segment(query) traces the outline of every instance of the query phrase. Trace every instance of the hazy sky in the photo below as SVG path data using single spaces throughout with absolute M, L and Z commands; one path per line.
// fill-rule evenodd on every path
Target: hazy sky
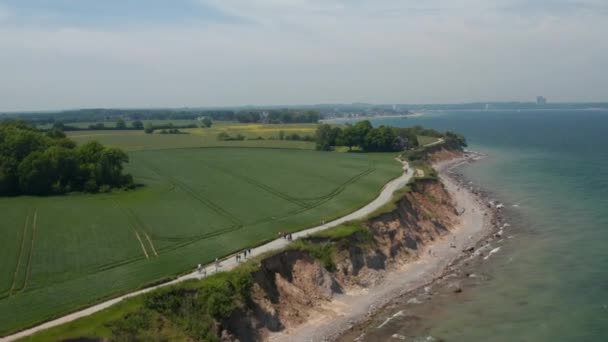
M 296 104 L 340 102 L 435 103 L 500 100 L 530 100 L 542 94 L 552 101 L 608 101 L 608 0 L 210 0 L 0 0 L 0 110 L 23 110 L 91 107 L 128 107 Z

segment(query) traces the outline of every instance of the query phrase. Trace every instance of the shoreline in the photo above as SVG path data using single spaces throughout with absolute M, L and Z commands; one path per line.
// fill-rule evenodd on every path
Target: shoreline
M 422 112 L 416 112 L 414 113 L 402 115 L 388 115 L 366 116 L 351 117 L 327 119 L 319 120 L 319 122 L 324 123 L 343 120 L 367 120 L 374 119 L 397 118 L 411 118 L 423 116 L 426 115 Z
M 473 248 L 476 252 L 479 245 L 498 228 L 496 209 L 488 208 L 485 204 L 487 199 L 477 191 L 468 189 L 461 181 L 450 176 L 452 169 L 481 159 L 480 154 L 468 153 L 461 157 L 433 164 L 440 176 L 442 182 L 454 200 L 458 211 L 465 209 L 461 216 L 461 222 L 449 232 L 424 248 L 417 259 L 387 272 L 380 283 L 370 288 L 348 290 L 345 294 L 338 295 L 330 302 L 317 309 L 311 320 L 295 328 L 271 334 L 267 340 L 275 342 L 284 341 L 292 342 L 301 341 L 332 341 L 337 340 L 363 326 L 375 315 L 399 298 L 404 297 L 421 288 L 432 285 L 440 280 L 453 270 L 460 261 L 472 256 L 464 251 Z

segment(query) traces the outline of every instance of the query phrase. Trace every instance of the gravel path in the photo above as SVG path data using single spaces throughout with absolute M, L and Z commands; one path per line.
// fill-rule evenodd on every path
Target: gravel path
M 103 310 L 125 299 L 143 294 L 159 288 L 182 282 L 186 280 L 203 278 L 205 273 L 209 275 L 216 272 L 216 268 L 215 264 L 209 264 L 204 267 L 204 271 L 200 272 L 197 270 L 191 273 L 180 277 L 172 281 L 121 296 L 59 318 L 6 337 L 0 338 L 0 342 L 13 341 L 59 325 L 61 325 L 98 312 Z M 307 229 L 293 234 L 294 239 L 301 238 L 339 225 L 346 222 L 363 218 L 380 208 L 391 200 L 394 192 L 407 184 L 413 175 L 413 170 L 409 168 L 407 162 L 395 159 L 403 164 L 404 173 L 399 177 L 386 184 L 377 198 L 363 207 L 350 214 L 343 217 L 319 226 Z M 279 238 L 266 244 L 251 249 L 251 256 L 255 257 L 267 252 L 279 250 L 287 246 L 289 242 L 283 238 Z M 220 261 L 219 271 L 227 271 L 232 269 L 238 265 L 234 255 Z

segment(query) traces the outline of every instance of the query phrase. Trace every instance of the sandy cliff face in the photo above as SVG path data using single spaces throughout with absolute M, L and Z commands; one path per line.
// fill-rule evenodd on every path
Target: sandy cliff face
M 399 200 L 394 210 L 367 221 L 365 225 L 372 233 L 373 241 L 363 246 L 355 241 L 340 243 L 333 255 L 333 266 L 330 271 L 318 260 L 314 258 L 307 252 L 299 250 L 288 250 L 263 260 L 260 268 L 254 275 L 253 293 L 249 302 L 244 304 L 242 309 L 234 313 L 226 322 L 222 322 L 224 341 L 253 341 L 262 340 L 269 333 L 296 326 L 308 320 L 338 293 L 373 287 L 383 276 L 389 270 L 416 258 L 424 245 L 445 233 L 458 222 L 458 216 L 450 196 L 439 181 L 431 180 L 418 181 L 412 185 L 412 190 Z M 311 242 L 321 244 L 327 241 L 318 240 Z M 358 239 L 354 236 L 346 239 Z

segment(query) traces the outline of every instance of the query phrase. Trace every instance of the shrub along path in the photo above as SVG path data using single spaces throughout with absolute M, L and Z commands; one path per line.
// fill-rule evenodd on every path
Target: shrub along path
M 130 293 L 104 302 L 37 326 L 3 338 L 0 338 L 0 342 L 10 341 L 29 336 L 37 332 L 67 323 L 103 310 L 125 299 L 143 294 L 159 288 L 171 285 L 192 279 L 199 279 L 204 277 L 204 274 L 212 274 L 217 271 L 215 264 L 210 264 L 205 266 L 205 271 L 199 273 L 198 270 L 169 282 Z M 330 222 L 292 234 L 294 239 L 301 238 L 342 224 L 346 222 L 365 218 L 391 201 L 394 192 L 406 186 L 413 176 L 413 169 L 410 169 L 407 162 L 396 159 L 403 164 L 403 174 L 386 184 L 377 198 L 363 207 L 345 216 Z M 285 247 L 290 243 L 282 237 L 258 247 L 251 249 L 251 258 L 268 252 L 279 250 Z M 219 271 L 227 271 L 233 269 L 239 264 L 236 260 L 235 255 L 233 255 L 220 261 Z

